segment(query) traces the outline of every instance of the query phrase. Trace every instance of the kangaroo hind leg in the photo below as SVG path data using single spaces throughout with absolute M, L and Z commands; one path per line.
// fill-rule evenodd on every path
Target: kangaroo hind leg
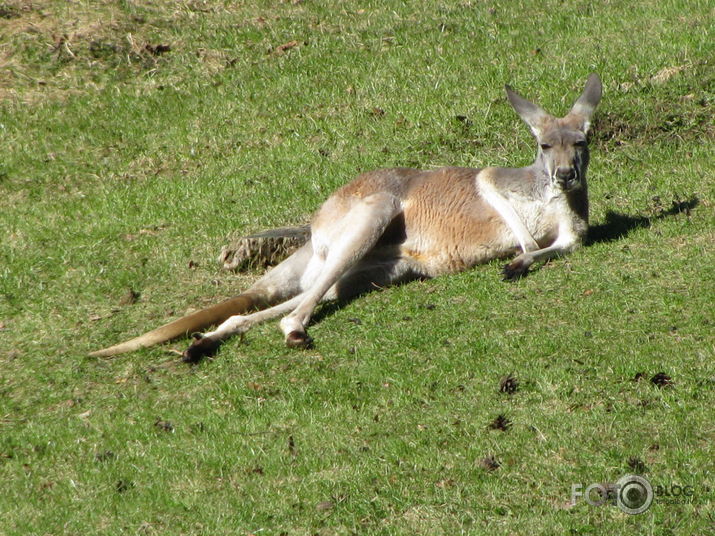
M 357 200 L 350 200 L 348 208 L 344 208 L 345 199 L 332 199 L 327 202 L 317 217 L 312 231 L 313 257 L 303 279 L 303 293 L 297 297 L 297 306 L 279 322 L 287 345 L 291 347 L 306 347 L 311 341 L 306 332 L 306 327 L 316 306 L 331 288 L 374 247 L 390 222 L 401 210 L 399 199 L 387 192 L 378 192 Z
M 312 255 L 312 246 L 309 242 L 281 263 L 270 270 L 249 289 L 246 294 L 261 296 L 261 305 L 258 312 L 250 314 L 234 314 L 219 324 L 215 330 L 202 334 L 195 334 L 192 343 L 183 355 L 184 361 L 194 363 L 200 361 L 203 357 L 215 354 L 222 342 L 234 335 L 245 333 L 249 328 L 258 323 L 291 311 L 292 307 L 286 308 L 290 303 L 297 304 L 295 299 L 301 292 L 301 280 Z M 276 303 L 283 308 L 276 312 Z

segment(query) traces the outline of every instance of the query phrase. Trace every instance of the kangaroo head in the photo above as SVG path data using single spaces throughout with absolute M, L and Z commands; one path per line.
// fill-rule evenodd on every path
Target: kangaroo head
M 584 91 L 564 118 L 556 118 L 546 112 L 540 107 L 525 99 L 506 86 L 507 96 L 512 106 L 523 120 L 528 124 L 538 143 L 538 152 L 536 162 L 550 178 L 553 186 L 564 191 L 574 190 L 585 186 L 585 175 L 589 157 L 587 142 L 587 135 L 593 113 L 600 100 L 602 92 L 602 85 L 599 77 L 594 73 L 589 76 Z

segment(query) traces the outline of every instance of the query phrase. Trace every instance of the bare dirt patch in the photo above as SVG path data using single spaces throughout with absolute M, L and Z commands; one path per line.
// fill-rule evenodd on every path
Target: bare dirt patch
M 609 106 L 598 112 L 594 127 L 594 141 L 603 146 L 648 143 L 656 141 L 692 141 L 700 138 L 715 139 L 715 124 L 712 120 L 715 100 L 715 70 L 709 62 L 701 62 L 696 64 L 665 67 L 650 76 L 634 81 L 620 84 L 619 93 L 612 97 Z

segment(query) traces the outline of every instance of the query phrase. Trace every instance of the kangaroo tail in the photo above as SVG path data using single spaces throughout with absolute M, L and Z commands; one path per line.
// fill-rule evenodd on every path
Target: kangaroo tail
M 258 293 L 249 291 L 238 296 L 171 322 L 137 337 L 113 346 L 90 353 L 91 357 L 106 357 L 133 351 L 165 342 L 178 337 L 187 335 L 224 321 L 231 316 L 244 313 L 265 307 L 264 298 Z

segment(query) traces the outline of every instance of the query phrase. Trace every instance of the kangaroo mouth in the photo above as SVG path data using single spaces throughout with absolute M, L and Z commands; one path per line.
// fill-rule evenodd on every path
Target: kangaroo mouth
M 553 183 L 560 189 L 565 192 L 568 192 L 576 189 L 580 187 L 581 183 L 577 173 L 574 177 L 566 179 L 558 178 L 553 176 Z
M 579 183 L 578 179 L 574 178 L 560 183 L 560 187 L 565 191 L 570 191 L 576 189 L 580 186 L 580 181 Z

